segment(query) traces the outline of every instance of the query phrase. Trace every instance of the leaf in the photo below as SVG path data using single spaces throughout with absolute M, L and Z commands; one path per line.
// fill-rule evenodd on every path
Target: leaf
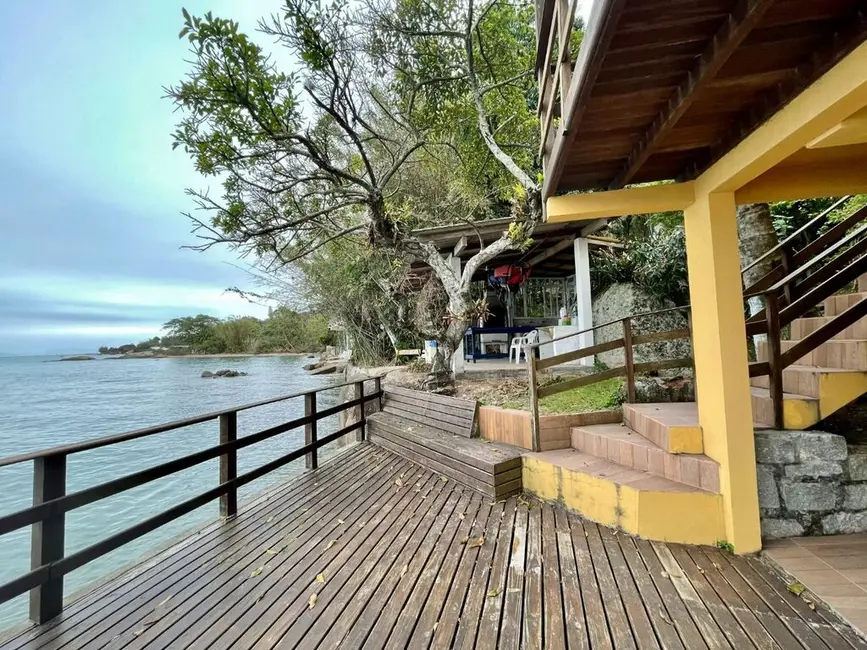
M 266 523 L 270 523 L 274 518 L 274 516 L 272 515 L 266 519 Z
M 316 593 L 314 593 L 310 595 L 308 602 L 308 609 L 313 609 L 315 606 L 317 602 L 318 598 Z
M 805 591 L 805 587 L 802 583 L 798 582 L 793 582 L 787 585 L 788 591 L 798 596 L 799 596 Z
M 316 582 L 322 584 L 326 583 L 325 582 L 325 578 L 324 573 L 321 573 L 316 576 Z
M 260 566 L 254 570 L 253 571 L 250 576 L 252 578 L 258 577 L 263 571 L 264 570 L 264 566 Z
M 365 526 L 366 522 L 361 521 L 358 525 L 359 528 L 363 528 Z
M 483 535 L 475 539 L 467 545 L 467 548 L 475 548 L 483 546 L 485 539 Z
M 156 606 L 158 608 L 166 604 L 173 596 L 171 594 L 168 596 L 163 600 Z
M 674 625 L 672 620 L 668 617 L 665 611 L 661 608 L 659 610 L 659 614 L 663 621 L 670 625 Z
M 345 520 L 341 519 L 338 519 L 338 524 L 342 525 L 345 524 Z
M 400 573 L 400 578 L 404 577 L 406 574 L 408 570 L 408 564 L 407 564 L 403 566 Z
M 444 476 L 441 475 L 440 478 L 441 481 L 446 482 L 448 481 L 448 477 Z
M 337 542 L 338 541 L 333 539 L 328 542 L 328 543 L 325 550 L 327 550 L 333 547 Z
M 490 590 L 489 590 L 486 595 L 487 598 L 493 598 L 498 597 L 501 592 L 502 591 L 498 588 L 494 588 Z
M 402 482 L 401 478 L 397 478 L 394 482 L 397 487 L 399 488 L 403 486 L 403 482 Z
M 265 552 L 270 555 L 275 555 L 279 553 L 282 549 L 278 549 L 268 548 Z
M 464 520 L 465 518 L 465 514 L 463 513 L 458 513 L 458 517 L 460 520 Z

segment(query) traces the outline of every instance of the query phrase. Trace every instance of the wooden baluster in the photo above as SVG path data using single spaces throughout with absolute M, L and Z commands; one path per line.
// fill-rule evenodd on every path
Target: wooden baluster
M 305 393 L 305 416 L 315 418 L 317 411 L 317 393 Z M 305 446 L 311 445 L 317 441 L 317 419 L 313 420 L 305 424 Z M 318 465 L 318 449 L 312 449 L 305 456 L 306 469 L 317 469 Z
M 365 438 L 365 424 L 366 420 L 365 415 L 365 405 L 363 399 L 359 407 L 359 418 L 360 426 L 356 431 L 356 440 L 361 443 Z M 362 399 L 364 395 L 364 381 L 363 380 L 355 382 L 353 389 L 353 399 L 356 400 Z
M 536 452 L 541 451 L 540 439 L 539 414 L 539 404 L 537 380 L 535 350 L 531 348 L 528 360 L 529 377 L 528 379 L 530 406 L 531 428 L 531 442 L 532 450 Z
M 219 419 L 220 429 L 219 444 L 223 444 L 235 441 L 237 437 L 237 412 L 233 411 L 228 413 L 221 414 Z M 221 484 L 237 478 L 237 449 L 232 449 L 220 455 L 220 475 L 219 479 Z M 220 516 L 228 518 L 237 514 L 237 489 L 233 486 L 228 492 L 220 497 Z
M 627 403 L 634 403 L 636 399 L 635 386 L 635 376 L 633 350 L 633 336 L 631 323 L 631 319 L 627 317 L 622 320 L 624 345 L 624 357 L 626 373 L 627 393 Z
M 779 309 L 779 303 L 776 295 L 769 293 L 765 295 L 767 330 L 767 340 L 769 371 L 769 392 L 772 404 L 774 420 L 775 429 L 783 429 L 783 369 L 781 361 L 781 339 Z
M 32 526 L 31 539 L 31 571 L 64 558 L 65 536 L 65 513 L 53 513 Z M 34 506 L 66 495 L 66 454 L 38 457 L 34 462 L 33 504 Z M 29 613 L 30 619 L 37 624 L 44 623 L 60 614 L 63 608 L 63 576 L 50 575 L 47 582 L 30 591 Z
M 780 263 L 782 268 L 783 276 L 784 277 L 788 276 L 795 268 L 792 257 L 792 252 L 788 244 L 784 244 L 781 249 L 781 258 Z M 787 282 L 783 287 L 783 295 L 785 298 L 785 304 L 788 305 L 792 303 L 793 295 L 792 286 L 792 282 Z
M 376 394 L 378 394 L 377 402 L 377 410 L 380 411 L 382 410 L 383 397 L 382 394 L 382 376 L 378 376 L 374 378 L 374 389 Z

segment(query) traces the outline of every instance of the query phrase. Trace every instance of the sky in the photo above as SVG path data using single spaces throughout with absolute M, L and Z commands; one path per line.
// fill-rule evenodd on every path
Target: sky
M 44 0 L 43 2 L 0 2 L 0 283 L 0 354 L 43 354 L 91 351 L 100 345 L 114 345 L 158 335 L 161 323 L 180 315 L 206 313 L 221 317 L 236 314 L 263 316 L 268 309 L 224 292 L 230 286 L 252 287 L 238 255 L 226 249 L 202 253 L 180 248 L 197 242 L 182 212 L 193 208 L 184 188 L 203 189 L 214 183 L 198 175 L 184 151 L 172 151 L 171 134 L 178 117 L 170 100 L 162 98 L 163 86 L 179 82 L 188 70 L 188 48 L 177 36 L 182 24 L 181 5 L 196 15 L 209 11 L 240 21 L 242 31 L 253 32 L 257 18 L 279 8 L 279 0 L 147 0 L 139 3 L 102 0 Z

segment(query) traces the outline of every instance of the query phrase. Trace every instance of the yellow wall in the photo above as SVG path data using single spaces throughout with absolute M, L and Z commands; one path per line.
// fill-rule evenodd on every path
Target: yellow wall
M 750 387 L 749 380 L 734 194 L 727 193 L 701 196 L 684 212 L 689 279 L 693 324 L 693 339 L 699 416 L 704 438 L 704 453 L 719 463 L 727 541 L 740 553 L 758 551 L 761 546 Z

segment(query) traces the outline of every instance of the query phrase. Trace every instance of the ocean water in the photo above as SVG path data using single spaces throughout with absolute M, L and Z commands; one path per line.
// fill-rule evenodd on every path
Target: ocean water
M 52 362 L 59 357 L 0 357 L 0 458 L 114 434 L 337 383 L 328 377 L 307 375 L 301 368 L 307 359 L 293 356 L 220 358 L 108 359 L 76 362 Z M 217 485 L 219 460 L 215 459 L 66 514 L 66 554 L 73 553 Z M 79 490 L 198 451 L 218 443 L 218 421 L 211 422 L 71 455 L 67 462 L 67 493 Z M 66 596 L 129 563 L 186 531 L 219 517 L 216 501 L 66 575 Z M 0 516 L 32 505 L 33 462 L 0 468 Z M 303 397 L 238 413 L 239 437 L 304 415 Z M 295 430 L 238 451 L 238 472 L 246 472 L 303 445 L 303 429 Z M 29 571 L 30 527 L 0 537 L 0 585 Z M 304 470 L 302 459 L 242 488 L 238 497 L 242 500 Z M 0 630 L 26 620 L 27 595 L 0 606 Z M 201 371 L 231 368 L 249 373 L 247 377 L 202 379 Z M 337 402 L 337 389 L 319 393 L 319 410 Z M 337 430 L 337 415 L 319 422 L 320 436 Z M 324 457 L 337 449 L 319 451 Z

